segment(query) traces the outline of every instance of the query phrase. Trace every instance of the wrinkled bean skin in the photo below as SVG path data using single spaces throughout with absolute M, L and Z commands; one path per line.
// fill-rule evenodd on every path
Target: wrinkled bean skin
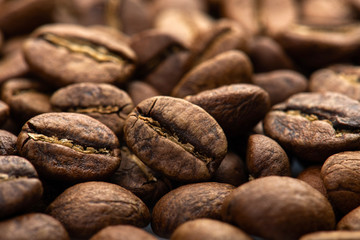
M 147 99 L 140 103 L 129 116 L 125 123 L 124 129 L 126 142 L 128 146 L 146 165 L 172 179 L 179 181 L 194 181 L 209 180 L 214 173 L 225 156 L 227 151 L 227 141 L 224 132 L 214 119 L 201 108 L 184 100 L 170 97 L 160 96 Z M 191 117 L 192 121 L 188 121 Z

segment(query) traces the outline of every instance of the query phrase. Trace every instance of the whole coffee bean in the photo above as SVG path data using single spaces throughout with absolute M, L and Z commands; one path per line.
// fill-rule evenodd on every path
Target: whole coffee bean
M 315 166 L 311 166 L 303 170 L 297 177 L 298 179 L 303 181 L 307 183 L 314 188 L 324 195 L 326 197 L 328 197 L 327 191 L 322 178 L 321 177 L 321 166 L 317 165 Z
M 171 236 L 171 240 L 181 240 L 185 239 L 190 240 L 204 239 L 213 240 L 221 240 L 225 239 L 230 240 L 251 240 L 252 238 L 240 229 L 231 225 L 227 223 L 216 220 L 203 218 L 202 219 L 198 219 L 186 222 L 178 227 Z
M 297 239 L 306 233 L 323 230 L 332 230 L 335 226 L 335 217 L 331 206 L 327 199 L 319 192 L 303 181 L 288 177 L 272 176 L 268 176 L 251 181 L 242 185 L 234 190 L 225 200 L 222 206 L 222 212 L 223 220 L 234 223 L 247 233 L 267 239 Z
M 356 66 L 348 65 L 334 65 L 327 68 L 318 70 L 313 73 L 310 78 L 309 86 L 309 90 L 313 92 L 322 92 L 329 91 L 341 93 L 349 97 L 359 101 L 360 99 L 360 86 L 359 82 L 360 72 L 360 67 Z
M 39 27 L 25 43 L 23 48 L 25 58 L 31 70 L 40 76 L 52 86 L 61 87 L 72 83 L 85 82 L 112 83 L 123 83 L 131 76 L 135 68 L 134 64 L 136 59 L 135 54 L 130 48 L 127 43 L 120 41 L 116 38 L 112 38 L 107 34 L 102 35 L 97 32 L 85 27 L 74 25 L 56 24 Z
M 226 183 L 236 186 L 238 186 L 246 182 L 248 178 L 245 165 L 243 160 L 236 154 L 232 152 L 228 152 L 227 154 L 216 171 L 212 179 L 217 182 Z
M 129 225 L 119 225 L 115 226 L 109 226 L 103 229 L 90 238 L 90 240 L 156 240 L 157 238 L 149 233 L 139 228 Z
M 31 240 L 35 239 L 40 240 L 68 240 L 70 239 L 67 232 L 60 222 L 52 217 L 48 215 L 40 213 L 31 213 L 22 215 L 0 222 L 1 240 Z
M 319 231 L 321 232 L 316 232 L 307 234 L 301 237 L 299 240 L 355 240 L 360 238 L 360 231 Z
M 360 165 L 360 151 L 348 151 L 346 152 L 339 153 L 331 156 L 326 160 L 321 169 L 321 176 L 324 182 L 328 195 L 329 199 L 333 206 L 335 210 L 339 212 L 339 214 L 343 215 L 347 213 L 356 207 L 360 206 L 360 174 L 357 170 Z
M 0 155 L 16 155 L 17 153 L 16 144 L 17 138 L 18 137 L 13 134 L 12 133 L 2 129 L 0 129 Z
M 285 102 L 274 106 L 264 119 L 264 130 L 266 134 L 278 142 L 285 150 L 290 151 L 295 154 L 298 158 L 312 162 L 323 162 L 331 155 L 342 151 L 359 149 L 360 109 L 360 105 L 358 101 L 351 99 L 344 95 L 336 93 L 326 92 L 328 93 L 300 93 L 292 96 Z
M 225 197 L 229 195 L 235 187 L 229 184 L 210 182 L 203 183 L 198 183 L 185 185 L 171 191 L 162 197 L 156 204 L 153 210 L 151 226 L 154 232 L 161 237 L 169 237 L 178 226 L 187 221 L 199 218 L 204 218 L 221 219 L 221 207 Z
M 272 139 L 266 136 L 258 134 L 253 134 L 248 139 L 246 155 L 246 163 L 249 173 L 252 178 L 257 178 L 274 175 L 281 176 L 289 176 L 291 175 L 289 159 L 286 153 L 278 143 Z
M 3 58 L 0 61 L 0 83 L 2 83 L 9 79 L 14 78 L 22 77 L 29 73 L 29 68 L 23 56 L 23 54 L 21 50 L 17 50 L 7 55 Z
M 209 180 L 216 170 L 225 156 L 227 151 L 227 141 L 224 132 L 215 120 L 201 108 L 187 101 L 181 99 L 162 96 L 147 99 L 140 103 L 129 116 L 126 121 L 124 126 L 125 138 L 128 146 L 146 165 L 155 170 L 174 180 L 181 181 L 194 181 Z
M 281 46 L 273 39 L 269 37 L 265 36 L 258 36 L 253 39 L 249 44 L 249 49 L 248 54 L 250 58 L 254 68 L 254 72 L 267 72 L 282 69 L 294 69 L 294 64 L 291 58 L 287 54 Z
M 104 179 L 114 173 L 119 166 L 120 162 L 120 152 L 118 139 L 110 129 L 100 122 L 86 115 L 75 113 L 45 113 L 37 116 L 29 120 L 23 127 L 18 137 L 17 144 L 17 148 L 21 156 L 25 157 L 31 161 L 41 176 L 56 180 L 76 182 L 98 179 Z
M 160 94 L 156 89 L 149 84 L 145 82 L 141 81 L 132 81 L 128 84 L 127 89 L 127 91 L 131 98 L 135 106 L 139 104 L 142 101 L 148 98 L 156 96 L 159 96 Z
M 251 81 L 252 73 L 252 66 L 250 60 L 243 52 L 236 50 L 231 50 L 218 55 L 198 65 L 186 74 L 175 87 L 172 92 L 172 96 L 183 98 L 188 95 L 193 95 L 205 90 L 213 89 L 225 85 L 237 83 L 248 83 Z
M 354 231 L 360 231 L 360 206 L 352 210 L 343 217 L 337 224 L 337 230 Z
M 135 154 L 130 151 L 127 147 L 123 146 L 121 149 L 121 163 L 119 169 L 111 176 L 110 181 L 125 188 L 133 193 L 141 199 L 149 206 L 153 205 L 165 194 L 171 190 L 171 185 L 170 181 L 165 178 L 160 174 L 154 171 L 145 165 Z
M 144 31 L 133 36 L 131 40 L 131 47 L 135 52 L 138 58 L 138 65 L 136 73 L 138 78 L 143 79 L 154 87 L 158 91 L 162 94 L 169 95 L 171 91 L 180 79 L 184 71 L 184 65 L 188 57 L 188 51 L 181 41 L 168 33 L 155 29 Z
M 134 107 L 130 96 L 124 91 L 110 84 L 86 83 L 78 83 L 76 84 L 72 84 L 58 90 L 52 94 L 50 101 L 55 110 L 58 110 L 62 112 L 72 112 L 85 114 L 98 120 L 107 126 L 118 136 L 122 136 L 124 123 L 127 116 Z
M 267 73 L 255 74 L 253 78 L 253 83 L 258 86 L 264 89 L 268 93 L 270 97 L 271 105 L 273 105 L 284 101 L 288 98 L 295 94 L 306 91 L 308 87 L 308 82 L 306 78 L 301 73 L 290 70 L 275 70 Z
M 231 84 L 225 86 L 201 92 L 195 95 L 185 97 L 185 99 L 199 106 L 208 112 L 219 124 L 223 129 L 227 137 L 232 137 L 246 134 L 251 131 L 254 126 L 262 119 L 270 108 L 269 95 L 262 88 L 248 84 Z
M 41 198 L 43 191 L 42 185 L 35 169 L 29 161 L 19 156 L 0 156 L 0 210 L 0 218 L 8 217 L 15 214 L 26 210 L 30 207 L 37 203 L 37 201 Z
M 21 126 L 29 119 L 35 116 L 43 113 L 52 112 L 52 107 L 50 103 L 50 89 L 45 86 L 40 82 L 36 80 L 28 78 L 15 78 L 7 80 L 2 86 L 1 91 L 1 99 L 9 105 L 10 109 L 10 114 L 13 119 Z
M 134 225 L 140 227 L 144 227 L 150 222 L 150 214 L 148 209 L 144 203 L 137 197 L 129 191 L 117 185 L 104 182 L 87 182 L 74 185 L 66 190 L 49 205 L 47 212 L 62 223 L 72 237 L 83 238 L 88 238 L 100 230 L 110 225 L 125 224 Z

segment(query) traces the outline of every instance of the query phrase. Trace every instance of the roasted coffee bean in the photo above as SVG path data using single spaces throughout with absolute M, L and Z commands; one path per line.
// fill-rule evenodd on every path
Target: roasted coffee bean
M 17 156 L 0 156 L 0 210 L 0 218 L 8 217 L 17 213 L 25 211 L 34 204 L 41 198 L 43 191 L 42 185 L 39 179 L 36 171 L 32 164 L 24 158 Z
M 11 117 L 20 125 L 23 125 L 26 121 L 35 116 L 44 113 L 51 112 L 52 108 L 50 102 L 50 90 L 40 82 L 36 80 L 27 78 L 15 78 L 7 80 L 2 86 L 1 93 L 1 99 L 9 105 Z
M 62 223 L 72 237 L 84 238 L 88 238 L 100 230 L 110 225 L 125 224 L 134 225 L 140 227 L 144 227 L 150 222 L 150 214 L 148 209 L 144 203 L 137 197 L 129 191 L 117 185 L 103 182 L 88 182 L 75 185 L 66 190 L 49 205 L 47 212 Z
M 141 32 L 133 36 L 131 42 L 131 48 L 135 51 L 138 58 L 137 77 L 142 79 L 153 86 L 156 90 L 165 95 L 169 95 L 174 86 L 177 84 L 183 74 L 185 63 L 188 57 L 188 51 L 180 40 L 179 40 L 168 33 L 154 29 Z
M 151 227 L 156 234 L 162 237 L 169 237 L 178 226 L 187 221 L 199 218 L 204 218 L 221 219 L 221 207 L 225 197 L 229 195 L 235 187 L 229 184 L 210 182 L 206 182 L 204 183 L 198 183 L 185 185 L 169 192 L 158 201 L 153 209 Z
M 162 11 L 160 13 L 154 20 L 154 28 L 155 28 L 161 31 L 166 32 L 175 37 L 181 40 L 181 41 L 187 48 L 191 48 L 196 41 L 199 35 L 208 30 L 212 27 L 213 21 L 210 16 L 201 11 L 191 10 L 187 10 L 170 8 Z
M 122 136 L 124 123 L 127 116 L 132 110 L 134 107 L 130 96 L 124 91 L 112 85 L 108 84 L 86 83 L 80 83 L 76 84 L 72 84 L 58 90 L 52 95 L 50 101 L 54 109 L 63 112 L 72 112 L 85 114 L 98 120 L 107 126 L 118 136 Z
M 207 0 L 199 0 L 195 1 L 191 0 L 157 0 L 155 1 L 150 1 L 150 6 L 149 6 L 152 12 L 152 16 L 155 16 L 159 14 L 163 11 L 167 9 L 178 9 L 190 11 L 193 10 L 204 12 L 207 10 Z
M 306 233 L 323 230 L 332 230 L 335 226 L 335 217 L 331 206 L 327 199 L 319 192 L 303 181 L 288 177 L 272 176 L 267 176 L 246 183 L 235 189 L 225 200 L 222 206 L 222 212 L 223 220 L 236 224 L 241 229 L 250 234 L 267 239 L 297 239 Z
M 230 240 L 251 240 L 252 238 L 244 232 L 238 228 L 226 223 L 217 220 L 202 218 L 203 219 L 198 219 L 186 222 L 178 227 L 171 236 L 171 240 L 181 240 L 185 239 L 190 240 L 204 239 L 211 240 L 221 240 L 225 239 Z
M 108 34 L 104 35 L 98 34 L 98 32 L 81 26 L 61 24 L 54 24 L 52 25 L 47 25 L 37 29 L 28 40 L 24 43 L 24 56 L 31 70 L 43 78 L 49 85 L 59 87 L 80 82 L 116 83 L 119 84 L 125 82 L 132 74 L 135 68 L 135 54 L 125 42 L 122 42 L 115 38 L 111 38 Z
M 9 79 L 14 78 L 22 77 L 29 73 L 29 68 L 27 64 L 24 59 L 23 54 L 21 50 L 15 50 L 15 51 L 7 55 L 3 58 L 1 59 L 0 64 L 0 83 L 2 83 Z
M 340 215 L 343 215 L 347 213 L 360 205 L 360 178 L 360 174 L 357 170 L 360 165 L 360 151 L 348 151 L 346 152 L 339 153 L 331 156 L 326 160 L 321 169 L 321 176 L 324 182 L 328 195 L 329 199 L 333 206 L 335 210 L 339 212 Z
M 42 24 L 46 23 L 51 22 L 52 14 L 54 7 L 55 0 L 38 0 L 16 1 L 10 1 L 4 0 L 0 2 L 0 28 L 6 36 L 21 34 L 30 32 L 34 29 Z
M 257 178 L 274 175 L 281 176 L 289 176 L 291 175 L 289 159 L 286 153 L 278 143 L 272 139 L 266 136 L 258 134 L 254 134 L 249 137 L 247 145 L 246 160 L 246 164 L 251 178 Z
M 157 238 L 149 233 L 139 228 L 129 225 L 119 225 L 115 226 L 110 226 L 103 229 L 90 238 L 90 240 L 157 240 Z
M 124 145 L 121 149 L 121 163 L 119 168 L 110 179 L 111 182 L 121 186 L 129 190 L 143 200 L 147 205 L 151 206 L 155 204 L 162 196 L 171 190 L 171 185 L 170 181 L 148 167 L 133 153 Z
M 316 232 L 307 234 L 301 237 L 299 240 L 353 240 L 360 239 L 360 231 L 319 231 L 321 232 Z
M 337 230 L 354 231 L 360 231 L 360 206 L 358 207 L 357 207 L 345 215 L 337 224 Z
M 160 94 L 156 89 L 149 84 L 145 82 L 141 81 L 133 81 L 129 83 L 127 87 L 127 91 L 131 98 L 135 106 L 139 104 L 142 101 L 148 98 L 156 96 L 159 96 Z
M 17 136 L 16 136 L 10 132 L 6 131 L 7 130 L 0 129 L 0 155 L 17 155 L 16 143 L 17 141 Z
M 321 166 L 319 165 L 315 165 L 317 166 L 311 166 L 303 170 L 297 177 L 298 179 L 303 181 L 307 183 L 314 188 L 324 195 L 326 197 L 328 196 L 326 188 L 324 184 L 324 182 L 321 177 Z
M 256 124 L 262 119 L 270 108 L 269 95 L 262 88 L 248 84 L 232 84 L 201 92 L 195 95 L 184 97 L 188 101 L 199 106 L 208 112 L 219 124 L 221 126 L 228 137 L 244 135 L 251 131 Z
M 9 105 L 4 102 L 0 100 L 0 125 L 3 125 L 8 119 L 10 114 L 10 110 Z
M 252 74 L 252 66 L 250 60 L 243 52 L 236 50 L 232 50 L 223 53 L 198 65 L 186 74 L 175 87 L 172 92 L 172 96 L 178 97 L 182 98 L 189 95 L 193 95 L 203 91 L 216 88 L 225 85 L 240 83 L 247 83 L 251 82 Z
M 341 93 L 349 97 L 359 101 L 360 99 L 360 67 L 356 66 L 348 65 L 334 65 L 327 68 L 318 70 L 311 75 L 309 85 L 309 90 L 313 92 L 324 92 L 329 91 Z
M 100 122 L 86 115 L 75 113 L 45 113 L 37 116 L 29 120 L 23 127 L 18 137 L 17 144 L 17 148 L 21 156 L 25 157 L 31 161 L 41 176 L 47 178 L 56 180 L 76 182 L 81 181 L 87 181 L 97 179 L 104 179 L 114 173 L 119 166 L 120 162 L 120 146 L 117 137 L 110 129 Z
M 272 105 L 285 101 L 288 98 L 297 93 L 304 92 L 308 89 L 308 82 L 306 78 L 300 73 L 290 70 L 275 70 L 277 71 L 266 72 L 268 73 L 255 74 L 253 78 L 253 83 L 258 86 L 262 88 L 269 93 L 271 104 Z
M 360 106 L 359 102 L 341 94 L 328 92 L 326 93 L 300 93 L 292 96 L 285 102 L 274 106 L 264 119 L 264 130 L 266 134 L 278 142 L 285 150 L 290 151 L 295 154 L 298 158 L 312 162 L 323 162 L 331 155 L 342 151 L 359 149 L 359 140 L 360 136 L 359 132 L 360 126 Z
M 126 142 L 128 146 L 146 165 L 155 170 L 174 180 L 191 182 L 194 181 L 209 180 L 216 170 L 225 156 L 227 151 L 227 141 L 224 132 L 215 120 L 201 108 L 187 101 L 181 99 L 162 96 L 147 99 L 140 103 L 129 116 L 125 123 L 124 129 Z
M 283 69 L 293 69 L 294 65 L 293 61 L 287 54 L 284 50 L 276 41 L 269 37 L 265 36 L 260 36 L 254 38 L 249 44 L 248 54 L 250 58 L 254 68 L 254 72 L 266 72 Z
M 1 240 L 31 240 L 35 239 L 40 240 L 68 240 L 70 239 L 67 232 L 60 222 L 52 217 L 48 215 L 40 213 L 31 213 L 19 216 L 0 222 Z
M 236 154 L 232 152 L 228 152 L 227 154 L 216 171 L 212 179 L 217 182 L 226 183 L 231 184 L 235 186 L 238 186 L 244 183 L 248 180 L 248 178 L 245 165 L 243 160 Z

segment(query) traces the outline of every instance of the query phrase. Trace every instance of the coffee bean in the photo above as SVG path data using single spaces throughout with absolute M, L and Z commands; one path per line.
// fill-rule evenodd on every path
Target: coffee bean
M 360 207 L 356 207 L 356 208 L 352 210 L 343 217 L 337 224 L 337 230 L 352 231 L 360 231 Z
M 9 79 L 14 78 L 22 77 L 29 73 L 29 68 L 23 56 L 23 54 L 21 50 L 17 50 L 5 56 L 0 62 L 0 83 L 4 82 Z
M 76 84 L 72 84 L 56 91 L 51 97 L 50 101 L 55 110 L 58 110 L 64 112 L 72 112 L 85 114 L 98 120 L 107 126 L 118 136 L 122 136 L 124 123 L 127 116 L 134 107 L 132 101 L 126 92 L 112 85 L 108 84 L 86 83 L 80 83 Z
M 149 233 L 139 228 L 129 225 L 119 225 L 115 226 L 110 226 L 103 229 L 90 238 L 90 240 L 156 240 L 157 238 Z
M 303 170 L 297 177 L 298 179 L 303 181 L 307 183 L 314 188 L 324 195 L 326 197 L 328 197 L 327 191 L 322 178 L 321 177 L 321 166 L 319 165 L 314 165 L 316 166 L 311 166 Z
M 13 134 L 5 130 L 0 129 L 0 155 L 16 155 L 17 153 L 16 144 L 17 138 L 18 137 Z
M 359 133 L 360 123 L 359 119 L 360 115 L 360 105 L 358 101 L 349 98 L 341 94 L 328 92 L 326 93 L 301 93 L 294 95 L 285 102 L 274 106 L 264 119 L 264 130 L 266 134 L 278 142 L 284 149 L 293 153 L 299 158 L 314 163 L 320 163 L 325 161 L 331 155 L 342 151 L 359 149 L 358 141 L 360 137 Z
M 61 222 L 72 237 L 84 238 L 88 238 L 100 230 L 110 225 L 125 224 L 129 224 L 140 227 L 144 227 L 150 222 L 150 214 L 148 209 L 144 203 L 137 197 L 129 191 L 117 185 L 104 182 L 87 182 L 75 185 L 67 189 L 50 204 L 47 210 L 49 214 Z
M 20 155 L 25 157 L 32 162 L 41 176 L 47 178 L 57 180 L 74 182 L 98 179 L 104 179 L 114 173 L 119 166 L 120 162 L 120 152 L 118 140 L 113 132 L 99 121 L 85 115 L 76 113 L 45 113 L 37 116 L 29 120 L 23 127 L 21 132 L 18 137 L 17 146 Z
M 127 92 L 130 96 L 135 106 L 139 104 L 142 101 L 148 98 L 156 96 L 159 96 L 160 94 L 156 89 L 149 84 L 145 82 L 141 81 L 132 81 L 128 84 L 127 88 Z
M 6 240 L 20 240 L 18 239 L 26 240 L 30 240 L 34 239 L 41 240 L 68 240 L 70 239 L 67 232 L 60 222 L 52 217 L 48 215 L 40 213 L 31 213 L 22 215 L 0 222 L 1 239 Z
M 61 87 L 72 83 L 85 82 L 112 83 L 123 83 L 131 76 L 135 68 L 135 54 L 125 42 L 118 41 L 116 38 L 112 38 L 107 34 L 101 35 L 91 29 L 75 25 L 57 24 L 47 25 L 37 29 L 25 43 L 23 48 L 25 58 L 31 70 L 40 76 L 52 86 Z
M 250 234 L 267 239 L 297 239 L 306 233 L 323 230 L 332 230 L 335 226 L 335 217 L 331 206 L 327 199 L 319 192 L 307 184 L 302 181 L 288 177 L 272 176 L 268 176 L 251 181 L 242 185 L 234 190 L 225 200 L 222 206 L 222 212 L 223 220 L 236 224 L 241 229 Z
M 126 142 L 128 146 L 146 165 L 155 170 L 174 180 L 181 181 L 194 181 L 209 180 L 216 170 L 225 156 L 227 151 L 227 141 L 224 132 L 214 119 L 201 108 L 184 100 L 170 97 L 160 96 L 147 99 L 140 103 L 129 116 L 125 123 L 124 129 Z
M 219 167 L 216 171 L 212 179 L 217 182 L 226 183 L 236 186 L 238 186 L 244 183 L 248 180 L 248 176 L 246 170 L 245 164 L 243 160 L 236 154 L 232 152 L 228 152 L 224 159 L 222 161 Z
M 0 101 L 0 125 L 4 124 L 8 119 L 10 114 L 10 110 L 9 105 L 2 101 Z
M 198 183 L 185 185 L 169 192 L 158 201 L 153 209 L 151 227 L 156 234 L 162 237 L 169 237 L 178 226 L 187 221 L 199 218 L 204 218 L 221 219 L 221 207 L 225 197 L 229 195 L 234 188 L 235 187 L 229 184 L 210 182 L 203 183 Z
M 316 232 L 307 234 L 301 237 L 299 240 L 352 240 L 359 239 L 360 237 L 360 231 L 319 231 L 321 232 Z
M 41 197 L 43 192 L 43 188 L 36 171 L 32 164 L 27 160 L 18 156 L 0 156 L 0 209 L 1 207 L 0 218 L 8 217 L 20 212 L 26 211 L 30 207 L 37 203 L 37 202 Z
M 217 220 L 202 218 L 203 219 L 198 219 L 186 222 L 178 227 L 171 236 L 171 240 L 181 240 L 185 239 L 190 240 L 200 239 L 215 240 L 221 240 L 225 239 L 230 240 L 251 240 L 252 238 L 244 232 L 238 228 L 226 223 Z

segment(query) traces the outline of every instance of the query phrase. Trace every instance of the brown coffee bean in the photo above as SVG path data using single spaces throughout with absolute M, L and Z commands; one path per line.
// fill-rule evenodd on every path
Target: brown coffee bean
M 294 69 L 294 64 L 291 58 L 287 54 L 281 46 L 273 39 L 269 37 L 265 36 L 260 36 L 254 38 L 249 44 L 249 49 L 248 54 L 250 58 L 254 68 L 254 72 L 266 72 L 283 69 Z
M 138 67 L 136 72 L 138 78 L 142 79 L 153 86 L 156 90 L 165 95 L 169 95 L 171 91 L 180 79 L 183 74 L 184 69 L 184 65 L 188 57 L 188 52 L 182 42 L 168 33 L 153 29 L 141 32 L 140 32 L 140 33 L 133 36 L 131 40 L 131 48 L 135 51 L 138 58 Z
M 310 78 L 309 86 L 309 90 L 313 92 L 322 92 L 329 91 L 341 93 L 347 96 L 356 100 L 360 100 L 360 86 L 359 82 L 360 74 L 360 67 L 351 65 L 334 65 L 327 68 L 318 70 L 313 73 Z
M 77 84 L 72 84 L 60 89 L 53 93 L 50 100 L 51 104 L 54 108 L 56 110 L 63 112 L 72 112 L 85 114 L 98 120 L 107 126 L 118 136 L 122 136 L 124 123 L 127 116 L 134 107 L 130 96 L 124 91 L 112 85 L 108 84 L 86 83 L 79 83 Z
M 139 104 L 142 101 L 148 98 L 156 96 L 159 96 L 160 94 L 156 89 L 149 84 L 145 82 L 139 81 L 132 81 L 128 84 L 127 89 L 127 91 L 131 98 L 135 106 Z
M 47 212 L 62 223 L 72 237 L 84 238 L 88 238 L 100 230 L 110 225 L 125 224 L 134 225 L 140 227 L 144 227 L 150 222 L 150 214 L 148 209 L 144 203 L 137 197 L 129 191 L 117 185 L 103 182 L 88 182 L 75 185 L 66 190 L 49 205 Z
M 0 100 L 0 125 L 3 125 L 8 119 L 10 114 L 10 110 L 9 105 L 4 102 Z
M 1 59 L 0 64 L 0 83 L 2 83 L 9 79 L 15 78 L 22 77 L 29 73 L 29 68 L 27 64 L 24 59 L 23 54 L 21 50 L 17 50 L 7 55 L 5 55 L 5 57 Z
M 8 217 L 20 212 L 24 211 L 35 204 L 41 198 L 43 191 L 42 185 L 39 179 L 36 171 L 29 161 L 21 157 L 15 156 L 0 156 L 0 218 Z
M 221 240 L 225 239 L 230 240 L 251 240 L 252 238 L 244 232 L 238 228 L 226 223 L 217 220 L 202 218 L 203 219 L 198 219 L 186 222 L 178 227 L 171 236 L 171 240 L 181 240 L 185 239 L 190 240 L 204 239 L 211 240 Z
M 248 180 L 248 176 L 246 172 L 246 168 L 243 160 L 236 154 L 232 152 L 228 152 L 227 154 L 216 171 L 212 179 L 217 182 L 226 183 L 236 186 L 238 186 L 244 183 Z
M 271 105 L 273 105 L 284 101 L 288 98 L 297 93 L 304 92 L 308 89 L 308 82 L 306 78 L 301 73 L 290 70 L 275 70 L 277 71 L 266 72 L 268 73 L 255 74 L 253 78 L 253 83 L 258 86 L 264 89 L 268 93 L 270 97 Z
M 13 134 L 12 133 L 2 129 L 0 129 L 0 155 L 16 155 L 17 153 L 16 144 L 17 138 L 18 137 Z
M 254 126 L 262 119 L 270 108 L 269 96 L 263 89 L 253 85 L 247 84 L 232 84 L 201 92 L 195 95 L 184 97 L 188 101 L 199 106 L 208 112 L 219 124 L 221 126 L 228 137 L 232 137 L 246 134 L 251 131 Z
M 149 206 L 153 205 L 165 194 L 171 190 L 171 185 L 170 181 L 165 178 L 145 165 L 135 154 L 130 151 L 127 147 L 123 146 L 121 149 L 121 163 L 119 168 L 110 179 L 111 182 L 121 186 L 129 190 L 145 202 Z
M 50 102 L 50 89 L 45 86 L 40 82 L 36 80 L 27 78 L 14 78 L 8 80 L 2 85 L 1 94 L 1 99 L 9 105 L 11 117 L 20 125 L 23 125 L 26 121 L 35 116 L 44 113 L 51 112 L 52 108 Z
M 107 34 L 102 35 L 97 32 L 85 27 L 75 25 L 57 24 L 47 25 L 37 29 L 25 43 L 23 48 L 25 58 L 32 71 L 40 76 L 52 86 L 61 87 L 72 83 L 85 82 L 112 83 L 124 83 L 132 74 L 135 67 L 134 63 L 136 59 L 135 54 L 125 42 L 118 41 L 116 38 L 112 38 Z
M 114 173 L 119 166 L 120 162 L 120 152 L 118 139 L 110 129 L 100 122 L 92 118 L 82 114 L 74 113 L 45 113 L 37 116 L 29 120 L 23 127 L 17 141 L 17 148 L 21 156 L 24 156 L 32 162 L 41 176 L 56 180 L 76 182 L 81 181 L 87 181 L 97 179 L 104 179 Z
M 48 215 L 40 213 L 31 213 L 12 218 L 5 221 L 0 222 L 1 240 L 31 240 L 35 239 L 40 240 L 68 240 L 70 239 L 65 229 L 59 221 Z
M 360 239 L 360 231 L 319 231 L 321 232 L 316 232 L 307 234 L 301 237 L 299 240 L 353 240 Z
M 235 187 L 229 184 L 210 182 L 206 182 L 204 183 L 198 183 L 185 185 L 169 192 L 158 201 L 153 209 L 151 227 L 156 234 L 162 237 L 169 237 L 178 226 L 187 221 L 199 218 L 204 218 L 221 219 L 221 215 L 220 213 L 222 204 L 226 196 L 228 196 Z
M 333 206 L 335 210 L 339 212 L 342 216 L 360 205 L 360 174 L 357 170 L 360 165 L 360 152 L 356 151 L 347 151 L 330 156 L 325 162 L 322 167 L 321 172 L 321 176 L 324 182 L 328 195 L 329 199 Z
M 189 95 L 193 95 L 205 90 L 213 89 L 225 85 L 240 83 L 247 83 L 251 82 L 252 74 L 252 66 L 250 60 L 243 52 L 236 50 L 232 50 L 223 53 L 198 65 L 186 74 L 175 87 L 172 92 L 172 96 L 178 97 L 182 98 Z
M 254 134 L 249 137 L 247 145 L 246 156 L 246 163 L 249 173 L 252 178 L 257 178 L 274 175 L 281 176 L 289 176 L 291 175 L 289 159 L 286 153 L 278 143 L 272 139 L 266 136 L 258 134 Z
M 360 207 L 356 207 L 356 208 L 352 210 L 343 217 L 337 224 L 337 230 L 354 231 L 360 231 Z
M 110 226 L 103 229 L 97 233 L 93 236 L 92 236 L 90 240 L 154 240 L 158 239 L 156 237 L 141 229 L 130 225 L 119 225 L 115 226 Z
M 207 0 L 199 0 L 195 1 L 191 0 L 157 0 L 155 1 L 151 1 L 149 5 L 150 8 L 152 12 L 152 15 L 155 16 L 161 12 L 162 11 L 168 9 L 178 9 L 190 11 L 193 10 L 204 12 L 207 10 Z
M 290 151 L 298 157 L 298 158 L 312 162 L 323 162 L 331 155 L 342 151 L 359 149 L 358 141 L 360 137 L 359 133 L 360 125 L 359 119 L 360 115 L 360 105 L 358 101 L 351 99 L 344 95 L 336 93 L 326 92 L 328 93 L 300 93 L 292 96 L 285 102 L 274 106 L 264 119 L 264 129 L 266 134 L 278 142 L 285 150 Z
M 128 146 L 146 165 L 155 170 L 174 180 L 181 181 L 194 181 L 209 180 L 216 170 L 225 156 L 227 151 L 227 141 L 224 132 L 215 120 L 201 108 L 187 101 L 181 99 L 162 96 L 147 99 L 140 103 L 129 116 L 125 123 L 124 129 L 126 142 Z
M 335 226 L 335 217 L 331 206 L 327 199 L 320 193 L 309 185 L 300 180 L 295 179 L 288 177 L 272 176 L 268 176 L 251 181 L 242 185 L 233 191 L 225 200 L 222 206 L 222 212 L 223 220 L 234 223 L 246 232 L 266 239 L 297 239 L 306 233 L 323 230 L 332 230 Z
M 303 181 L 307 183 L 314 188 L 324 195 L 326 197 L 328 197 L 326 188 L 324 184 L 324 182 L 321 177 L 321 166 L 317 165 L 318 166 L 311 166 L 307 168 L 300 172 L 300 173 L 297 177 L 298 179 Z
M 42 24 L 46 23 L 51 22 L 52 15 L 55 5 L 55 0 L 28 0 L 26 1 L 0 1 L 0 28 L 4 34 L 9 36 L 12 35 L 27 33 L 31 32 L 34 29 Z

